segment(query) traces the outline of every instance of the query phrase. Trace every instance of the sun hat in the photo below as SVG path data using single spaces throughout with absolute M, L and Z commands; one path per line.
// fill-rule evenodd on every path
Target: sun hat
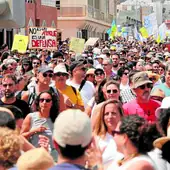
M 154 147 L 159 148 L 157 149 L 161 149 L 164 144 L 169 141 L 170 141 L 170 119 L 169 119 L 167 131 L 167 136 L 156 139 L 153 143 Z
M 21 155 L 17 162 L 17 166 L 18 170 L 46 170 L 53 166 L 54 166 L 54 162 L 53 159 L 49 153 L 43 148 L 34 148 L 36 149 L 32 149 L 26 152 Z
M 58 64 L 57 66 L 55 66 L 54 70 L 54 74 L 59 72 L 69 74 L 67 71 L 64 63 L 62 63 Z
M 62 147 L 66 147 L 66 145 L 76 146 L 77 145 L 81 145 L 81 147 L 85 147 L 91 142 L 92 138 L 92 130 L 90 118 L 89 119 L 88 115 L 80 110 L 76 109 L 68 109 L 59 114 L 54 124 L 53 138 L 57 143 L 59 145 Z
M 133 83 L 132 88 L 136 89 L 137 88 L 140 86 L 141 86 L 148 83 L 152 84 L 152 81 L 150 81 L 147 73 L 145 72 L 140 72 L 136 73 L 133 75 L 132 82 Z

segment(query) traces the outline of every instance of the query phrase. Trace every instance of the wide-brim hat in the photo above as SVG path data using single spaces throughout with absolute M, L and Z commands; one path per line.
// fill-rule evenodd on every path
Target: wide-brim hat
M 152 81 L 150 81 L 148 76 L 146 72 L 139 72 L 135 74 L 134 73 L 132 80 L 132 84 L 133 82 L 132 88 L 135 89 L 145 84 L 149 84 L 147 83 L 153 84 Z
M 155 147 L 159 149 L 161 149 L 164 144 L 169 141 L 170 141 L 170 118 L 169 121 L 167 129 L 167 136 L 163 137 L 161 137 L 157 139 L 153 142 L 154 147 Z

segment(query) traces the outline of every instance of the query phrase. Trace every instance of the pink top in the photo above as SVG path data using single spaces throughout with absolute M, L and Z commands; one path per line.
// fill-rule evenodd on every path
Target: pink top
M 138 104 L 136 99 L 133 100 L 123 105 L 123 107 L 125 115 L 130 115 L 137 114 L 142 117 L 149 121 L 150 122 L 155 122 L 156 120 L 155 111 L 159 106 L 160 108 L 161 103 L 151 99 L 146 103 L 142 103 Z

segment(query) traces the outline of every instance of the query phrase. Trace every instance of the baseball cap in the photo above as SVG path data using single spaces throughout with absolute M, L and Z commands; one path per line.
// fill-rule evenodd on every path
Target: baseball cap
M 70 66 L 70 72 L 72 72 L 75 68 L 80 66 L 85 64 L 84 63 L 83 61 L 73 61 Z
M 170 107 L 170 103 L 169 100 L 170 102 L 170 97 L 165 97 L 162 101 L 161 106 L 160 107 L 156 109 L 155 114 L 156 117 L 159 118 L 161 110 L 162 109 L 168 109 Z
M 132 88 L 137 88 L 142 85 L 149 83 L 152 84 L 152 81 L 150 81 L 147 73 L 145 72 L 139 72 L 135 74 L 134 73 L 132 80 L 133 85 Z
M 54 70 L 54 74 L 59 72 L 68 74 L 68 73 L 66 69 L 65 64 L 61 63 L 59 64 L 56 66 L 55 66 Z
M 38 71 L 39 72 L 43 73 L 48 72 L 53 72 L 53 69 L 47 66 L 43 67 L 40 67 Z
M 86 75 L 93 74 L 94 76 L 95 69 L 93 68 L 91 68 L 87 70 Z
M 77 145 L 81 145 L 81 147 L 85 147 L 91 142 L 92 136 L 92 128 L 90 119 L 87 114 L 77 109 L 68 109 L 59 114 L 59 115 L 55 121 L 54 126 L 53 137 L 54 139 L 57 143 L 58 144 L 63 147 L 66 147 L 66 145 L 76 146 Z

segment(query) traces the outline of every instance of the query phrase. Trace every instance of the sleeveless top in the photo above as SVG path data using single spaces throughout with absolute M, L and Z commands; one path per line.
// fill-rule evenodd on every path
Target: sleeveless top
M 30 128 L 31 126 L 30 130 L 36 128 L 40 127 L 42 126 L 48 128 L 45 131 L 41 132 L 39 132 L 35 134 L 30 137 L 29 142 L 35 146 L 35 147 L 39 147 L 38 143 L 39 139 L 39 135 L 43 135 L 49 138 L 49 150 L 51 153 L 51 154 L 56 161 L 57 152 L 54 147 L 52 139 L 53 125 L 53 124 L 50 118 L 44 118 L 40 117 L 38 112 L 34 112 L 29 114 L 31 118 L 31 123 Z
M 145 161 L 149 163 L 153 168 L 155 170 L 157 170 L 157 168 L 155 164 L 151 158 L 149 156 L 145 155 L 140 155 L 128 161 L 121 166 L 116 169 L 117 170 L 127 170 L 127 168 L 129 168 L 132 164 L 137 162 L 140 161 Z M 135 170 L 135 167 L 134 168 Z

